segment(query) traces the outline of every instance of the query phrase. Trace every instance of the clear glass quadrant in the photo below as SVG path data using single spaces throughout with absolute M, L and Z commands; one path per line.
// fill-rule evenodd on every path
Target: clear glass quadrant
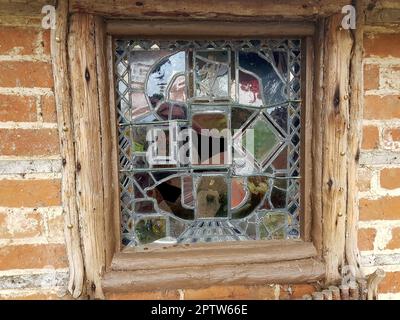
M 116 103 L 118 112 L 119 166 L 122 241 L 124 246 L 135 246 L 153 243 L 165 244 L 248 240 L 291 239 L 299 237 L 300 184 L 301 64 L 301 42 L 298 38 L 236 41 L 185 41 L 117 40 L 115 54 Z

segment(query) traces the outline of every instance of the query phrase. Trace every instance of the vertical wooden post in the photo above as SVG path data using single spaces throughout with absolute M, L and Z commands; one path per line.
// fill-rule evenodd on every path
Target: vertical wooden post
M 347 199 L 347 215 L 346 238 L 346 263 L 354 267 L 357 277 L 362 277 L 359 265 L 359 254 L 357 242 L 357 224 L 359 216 L 358 202 L 357 197 L 358 192 L 357 181 L 357 172 L 359 164 L 359 157 L 362 132 L 362 127 L 361 123 L 363 114 L 363 81 L 362 70 L 363 48 L 363 40 L 365 17 L 365 8 L 362 0 L 356 0 L 356 28 L 353 32 L 354 44 L 351 57 L 350 98 L 350 103 L 348 143 L 348 148 Z
M 115 202 L 119 203 L 117 190 L 119 186 L 116 182 L 114 174 L 117 169 L 118 165 L 114 158 L 117 158 L 118 150 L 112 147 L 117 140 L 112 134 L 112 130 L 111 126 L 117 122 L 111 120 L 111 110 L 116 110 L 111 108 L 111 97 L 114 93 L 114 88 L 112 88 L 112 95 L 110 95 L 110 83 L 107 59 L 110 58 L 112 64 L 113 59 L 107 56 L 107 49 L 108 45 L 104 20 L 100 17 L 95 17 L 95 41 L 96 49 L 97 77 L 99 100 L 99 108 L 101 131 L 101 151 L 102 159 L 101 164 L 102 168 L 103 180 L 104 207 L 105 227 L 106 261 L 106 267 L 111 266 L 111 261 L 116 247 L 117 235 L 115 234 L 114 215 L 112 214 L 116 206 Z
M 82 240 L 88 293 L 91 298 L 104 298 L 101 286 L 101 276 L 105 269 L 106 262 L 105 251 L 106 251 L 104 209 L 109 207 L 109 201 L 104 199 L 104 182 L 102 162 L 105 160 L 102 154 L 105 150 L 102 145 L 101 119 L 100 106 L 105 104 L 107 100 L 100 92 L 97 67 L 103 63 L 97 60 L 99 56 L 96 52 L 96 31 L 101 27 L 95 28 L 97 19 L 93 15 L 85 14 L 74 14 L 71 18 L 68 46 L 73 112 L 75 148 L 76 152 L 76 168 L 77 204 L 80 215 Z
M 322 126 L 323 130 L 322 147 L 322 201 L 323 223 L 323 253 L 326 265 L 326 283 L 333 283 L 340 278 L 339 270 L 344 262 L 347 195 L 347 164 L 349 113 L 349 86 L 351 50 L 353 42 L 349 30 L 345 30 L 341 27 L 342 15 L 336 14 L 326 19 L 324 43 L 324 77 L 323 81 L 324 93 L 324 103 L 322 107 Z
M 318 252 L 319 256 L 322 256 L 322 246 L 323 242 L 322 235 L 322 228 L 323 222 L 322 213 L 322 170 L 323 166 L 322 157 L 322 135 L 323 129 L 322 122 L 324 90 L 323 89 L 324 61 L 323 62 L 324 54 L 325 18 L 320 18 L 316 24 L 317 26 L 315 37 L 314 56 L 314 71 L 315 73 L 313 87 L 314 85 L 313 115 L 312 138 L 312 146 L 313 170 L 312 183 L 311 202 L 313 215 L 312 216 L 312 223 L 311 236 Z
M 75 157 L 73 123 L 71 106 L 70 85 L 68 77 L 67 45 L 68 23 L 68 0 L 58 2 L 56 10 L 56 28 L 51 30 L 51 51 L 54 82 L 54 90 L 57 113 L 58 130 L 60 142 L 60 151 L 62 159 L 62 198 L 65 226 L 65 234 L 66 246 L 69 263 L 69 270 L 70 276 L 68 288 L 73 297 L 77 298 L 83 293 L 84 269 L 81 247 L 80 230 L 76 199 L 75 164 Z

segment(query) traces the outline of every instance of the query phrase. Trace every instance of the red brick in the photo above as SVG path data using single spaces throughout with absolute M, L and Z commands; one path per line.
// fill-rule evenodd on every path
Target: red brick
M 58 133 L 56 129 L 0 129 L 0 141 L 2 142 L 0 145 L 0 155 L 32 156 L 37 155 L 55 155 L 59 154 L 59 144 Z
M 400 204 L 400 197 L 385 197 L 374 200 L 366 199 L 361 199 L 359 204 L 360 210 L 360 220 L 396 220 L 400 219 L 400 210 L 399 212 Z
M 5 239 L 16 239 L 32 237 L 38 236 L 44 233 L 43 224 L 41 216 L 39 213 L 32 210 L 32 212 L 24 214 L 19 212 L 11 213 L 0 212 L 0 238 Z
M 386 272 L 386 276 L 385 277 L 379 285 L 378 288 L 378 293 L 395 293 L 400 292 L 400 272 Z
M 73 300 L 72 296 L 68 295 L 70 294 L 65 294 L 61 296 L 51 292 L 45 293 L 47 292 L 39 292 L 35 293 L 31 293 L 27 294 L 15 295 L 9 296 L 11 295 L 6 295 L 2 296 L 0 292 L 0 300 Z
M 393 250 L 394 249 L 400 249 L 400 227 L 398 227 L 392 229 L 392 237 L 388 244 L 387 245 L 385 249 Z
M 45 122 L 55 122 L 57 121 L 55 100 L 53 95 L 48 95 L 50 96 L 42 96 L 41 100 L 41 104 L 43 120 Z
M 384 96 L 382 97 L 369 95 L 365 97 L 364 119 L 368 119 L 387 120 L 395 118 L 400 118 L 400 96 L 396 95 Z
M 47 55 L 50 55 L 51 52 L 50 47 L 50 30 L 44 30 L 43 32 L 42 39 L 43 39 L 41 44 L 43 48 L 43 53 Z
M 46 266 L 51 266 L 55 268 L 64 268 L 68 266 L 65 245 L 45 244 L 46 245 L 24 245 L 6 246 L 0 248 L 0 270 L 42 268 Z
M 379 65 L 371 64 L 366 64 L 364 67 L 364 90 L 371 90 L 378 89 L 379 87 Z
M 2 26 L 0 29 L 0 54 L 6 55 L 11 53 L 21 55 L 30 55 L 35 53 L 35 43 L 37 39 L 39 33 L 38 29 L 27 28 L 15 27 L 10 27 Z
M 359 229 L 358 232 L 358 246 L 359 250 L 363 251 L 372 250 L 374 249 L 374 241 L 377 233 L 376 229 L 370 228 L 367 228 L 363 229 Z
M 377 127 L 373 126 L 364 126 L 363 129 L 362 145 L 362 149 L 366 150 L 377 149 L 379 146 L 379 131 Z
M 20 61 L 0 61 L 0 87 L 38 87 L 51 88 L 53 84 L 51 65 L 50 63 L 42 62 Z
M 61 190 L 61 184 L 60 180 L 0 180 L 0 207 L 34 207 L 53 206 L 57 206 L 61 204 L 61 198 L 60 194 Z
M 380 33 L 382 34 L 369 34 L 365 36 L 364 42 L 365 56 L 368 57 L 372 56 L 383 57 L 390 57 L 388 56 L 396 57 L 400 57 L 400 37 L 398 33 L 388 34 Z
M 2 95 L 1 95 L 0 96 L 0 121 L 32 122 L 37 120 L 36 111 L 36 106 L 35 97 L 29 96 Z
M 161 291 L 139 292 L 117 293 L 106 293 L 105 297 L 106 297 L 107 300 L 179 300 L 179 293 L 176 289 L 171 291 Z
M 264 285 L 266 286 L 212 286 L 207 288 L 201 289 L 185 289 L 185 299 L 190 300 L 195 300 L 232 299 L 238 299 L 242 300 L 244 299 L 267 300 L 271 300 L 275 299 L 275 290 L 274 286 Z
M 385 128 L 383 131 L 383 138 L 384 142 L 392 143 L 393 142 L 400 142 L 400 129 L 398 128 Z
M 400 188 L 400 168 L 385 168 L 380 171 L 380 184 L 382 188 L 389 189 L 393 189 Z

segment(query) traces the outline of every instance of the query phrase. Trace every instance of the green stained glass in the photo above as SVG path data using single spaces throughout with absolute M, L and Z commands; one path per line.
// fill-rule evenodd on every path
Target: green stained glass
M 260 239 L 283 239 L 285 236 L 285 229 L 287 218 L 287 214 L 283 212 L 275 212 L 273 213 L 268 213 L 263 216 L 261 220 L 259 231 L 260 235 Z
M 249 153 L 250 152 L 259 163 L 263 163 L 265 160 L 278 145 L 279 145 L 280 141 L 275 129 L 274 130 L 269 122 L 261 116 L 255 120 L 254 124 L 249 128 L 254 131 L 246 130 L 243 140 L 243 145 Z
M 136 234 L 139 241 L 143 244 L 150 243 L 160 239 L 166 237 L 166 220 L 160 216 L 155 218 L 146 218 L 141 220 L 136 224 L 135 229 Z

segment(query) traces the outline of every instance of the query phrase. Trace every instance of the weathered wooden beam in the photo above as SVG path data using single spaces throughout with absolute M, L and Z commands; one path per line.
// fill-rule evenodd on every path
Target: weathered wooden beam
M 183 0 L 171 0 L 167 1 L 161 0 L 143 0 L 139 1 L 125 0 L 114 1 L 102 0 L 71 0 L 70 7 L 72 12 L 83 12 L 102 15 L 108 17 L 128 17 L 132 19 L 171 19 L 188 20 L 193 19 L 216 20 L 223 20 L 248 19 L 252 21 L 273 17 L 281 19 L 288 19 L 292 18 L 296 19 L 313 18 L 320 15 L 329 15 L 335 13 L 340 13 L 343 6 L 351 2 L 347 0 L 288 0 L 284 1 L 274 0 L 231 0 L 223 1 L 205 0 L 201 1 Z
M 76 156 L 76 167 L 75 171 L 77 192 L 77 202 L 81 231 L 88 295 L 93 298 L 103 298 L 100 278 L 105 268 L 105 251 L 106 245 L 105 240 L 104 203 L 104 180 L 102 167 L 103 155 L 103 147 L 101 141 L 101 116 L 99 112 L 101 104 L 105 103 L 105 98 L 101 97 L 97 67 L 96 44 L 96 20 L 94 16 L 86 14 L 76 14 L 71 16 L 68 45 L 74 128 L 74 136 Z
M 209 266 L 260 263 L 268 263 L 304 259 L 316 256 L 316 251 L 311 242 L 292 241 L 290 245 L 284 245 L 280 242 L 276 242 L 272 245 L 265 245 L 264 247 L 254 246 L 249 242 L 245 248 L 241 246 L 221 247 L 206 248 L 194 250 L 186 249 L 182 249 L 178 251 L 165 251 L 165 250 L 149 252 L 121 253 L 115 255 L 112 264 L 112 270 L 117 271 L 152 270 L 158 270 L 161 272 L 166 269 L 173 268 L 184 268 L 194 266 Z
M 76 159 L 74 144 L 74 137 L 72 113 L 72 107 L 68 69 L 67 50 L 68 16 L 68 1 L 63 1 L 58 4 L 56 12 L 56 28 L 51 31 L 51 49 L 54 84 L 54 91 L 57 113 L 58 130 L 60 141 L 60 151 L 62 159 L 62 198 L 65 226 L 65 239 L 69 264 L 70 278 L 68 287 L 71 294 L 76 298 L 80 296 L 83 292 L 84 270 L 80 234 L 79 220 L 76 201 L 76 183 L 75 179 Z
M 356 29 L 352 31 L 354 41 L 351 55 L 350 76 L 350 93 L 349 115 L 348 136 L 347 159 L 347 206 L 346 237 L 345 245 L 346 253 L 346 263 L 354 268 L 357 278 L 362 277 L 359 265 L 359 253 L 357 241 L 358 235 L 357 230 L 357 225 L 359 217 L 359 207 L 357 198 L 358 190 L 358 179 L 359 157 L 361 145 L 363 109 L 363 49 L 364 22 L 364 9 L 362 0 L 356 0 L 356 6 L 357 18 L 356 25 Z
M 323 241 L 322 236 L 322 228 L 323 224 L 322 211 L 322 175 L 323 161 L 322 163 L 323 147 L 322 143 L 323 131 L 322 118 L 324 103 L 323 104 L 324 94 L 323 82 L 324 74 L 324 46 L 325 24 L 324 18 L 320 18 L 316 24 L 316 33 L 314 39 L 314 73 L 313 90 L 314 94 L 313 105 L 312 147 L 312 155 L 313 169 L 312 180 L 311 203 L 313 215 L 312 220 L 311 236 L 313 241 L 320 256 L 322 256 L 322 245 Z
M 117 194 L 115 189 L 119 187 L 115 182 L 113 178 L 113 168 L 118 168 L 112 166 L 112 159 L 117 151 L 113 149 L 112 135 L 111 126 L 115 123 L 111 123 L 110 102 L 108 68 L 108 64 L 114 60 L 107 61 L 107 39 L 104 20 L 100 17 L 96 17 L 94 30 L 95 38 L 97 71 L 96 76 L 98 88 L 98 97 L 100 122 L 101 155 L 102 159 L 100 164 L 102 169 L 102 183 L 104 207 L 103 206 L 105 228 L 104 233 L 105 241 L 106 267 L 110 266 L 113 256 L 116 244 L 115 245 L 116 238 L 112 211 L 115 210 L 115 202 L 118 202 Z
M 107 72 L 109 88 L 108 89 L 109 98 L 110 128 L 111 152 L 111 167 L 112 179 L 111 183 L 112 187 L 112 196 L 113 198 L 111 211 L 109 213 L 106 218 L 106 229 L 113 234 L 114 248 L 113 252 L 120 252 L 121 248 L 120 227 L 121 212 L 120 211 L 120 193 L 119 170 L 118 172 L 119 164 L 118 133 L 118 127 L 116 102 L 114 62 L 114 55 L 115 51 L 113 37 L 107 34 L 106 38 Z M 111 265 L 107 259 L 107 268 Z
M 314 55 L 314 37 L 306 37 L 302 43 L 303 49 L 303 65 L 301 77 L 303 89 L 302 92 L 302 119 L 301 128 L 307 128 L 307 130 L 302 130 L 301 135 L 302 144 L 301 147 L 301 169 L 302 173 L 301 196 L 301 211 L 302 213 L 300 218 L 301 234 L 304 241 L 312 241 L 312 225 L 315 213 L 312 209 L 313 171 L 313 167 L 314 167 L 312 154 L 313 140 L 313 105 L 314 90 L 313 86 L 314 76 L 314 66 L 315 62 Z
M 113 271 L 105 274 L 103 281 L 103 288 L 105 292 L 149 291 L 162 289 L 166 290 L 180 288 L 195 288 L 207 287 L 215 285 L 225 285 L 242 284 L 251 285 L 271 283 L 278 284 L 290 284 L 312 282 L 318 281 L 323 278 L 325 270 L 323 264 L 313 259 L 305 259 L 291 261 L 266 264 L 253 264 L 231 265 L 166 269 L 161 272 L 157 270 L 121 271 Z
M 258 38 L 280 36 L 309 36 L 314 34 L 314 24 L 311 22 L 284 22 L 280 23 L 264 22 L 241 22 L 240 24 L 232 22 L 198 21 L 199 22 L 157 21 L 109 20 L 107 24 L 107 33 L 119 36 L 152 37 L 173 37 L 174 39 L 183 38 L 213 38 L 217 37 L 224 38 L 248 38 L 250 34 L 252 38 Z
M 342 14 L 337 14 L 326 19 L 325 24 L 324 51 L 324 77 L 323 81 L 324 95 L 322 110 L 322 125 L 323 131 L 322 148 L 322 203 L 323 225 L 323 252 L 326 264 L 326 283 L 332 283 L 340 279 L 339 268 L 344 265 L 345 249 L 345 243 L 347 195 L 347 162 L 349 114 L 349 93 L 350 59 L 353 42 L 349 31 L 341 28 Z

